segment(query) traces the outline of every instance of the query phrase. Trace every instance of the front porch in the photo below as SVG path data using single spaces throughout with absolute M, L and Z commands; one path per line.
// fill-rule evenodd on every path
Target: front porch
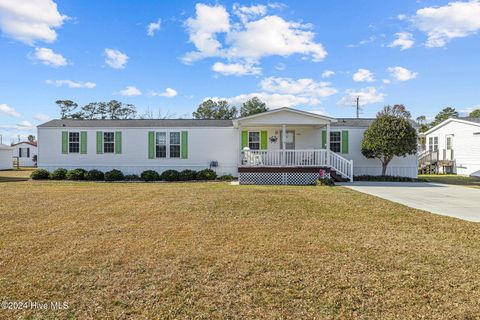
M 239 177 L 240 183 L 257 184 L 311 184 L 318 178 L 320 173 L 330 175 L 338 181 L 353 181 L 353 161 L 347 159 L 338 154 L 342 149 L 340 132 L 331 133 L 330 124 L 337 121 L 332 118 L 291 109 L 284 108 L 236 120 L 234 124 L 238 128 L 240 147 L 238 166 Z

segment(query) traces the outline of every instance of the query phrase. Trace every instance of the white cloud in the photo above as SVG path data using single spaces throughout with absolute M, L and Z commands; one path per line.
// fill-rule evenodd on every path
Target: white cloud
M 279 55 L 280 56 L 288 56 L 294 54 L 300 54 L 305 57 L 310 56 L 312 60 L 316 62 L 322 60 L 326 57 L 327 53 L 321 44 L 314 41 L 315 34 L 310 30 L 311 26 L 294 22 L 289 22 L 278 16 L 267 16 L 258 20 L 249 22 L 245 24 L 243 29 L 233 31 L 227 34 L 227 43 L 231 45 L 227 52 L 229 57 L 239 58 L 256 61 L 265 56 Z
M 129 58 L 126 54 L 119 51 L 120 50 L 106 48 L 104 52 L 106 57 L 105 62 L 106 64 L 115 69 L 124 69 L 127 62 Z
M 397 17 L 398 20 L 402 21 L 406 19 L 407 19 L 407 15 L 403 14 L 398 14 Z
M 255 93 L 243 94 L 228 98 L 218 98 L 220 97 L 205 98 L 205 100 L 209 99 L 216 100 L 226 100 L 232 105 L 236 106 L 240 106 L 246 101 L 254 97 L 257 97 L 261 100 L 266 103 L 267 107 L 271 109 L 274 109 L 282 107 L 295 107 L 303 105 L 319 105 L 319 99 L 304 97 L 300 97 L 295 95 L 285 94 L 279 94 L 275 93 L 273 94 L 262 92 Z
M 415 42 L 411 33 L 407 32 L 400 32 L 395 34 L 397 38 L 387 46 L 393 48 L 397 47 L 400 47 L 401 50 L 405 50 L 411 48 Z
M 391 74 L 391 75 L 395 80 L 400 81 L 407 81 L 415 78 L 418 74 L 417 72 L 413 72 L 405 68 L 398 66 L 394 67 L 390 67 L 387 69 Z
M 350 89 L 345 91 L 346 95 L 340 99 L 336 104 L 346 106 L 351 106 L 355 105 L 355 102 L 358 96 L 359 98 L 359 104 L 363 106 L 369 104 L 378 103 L 384 101 L 385 94 L 376 91 L 378 90 L 374 87 L 369 87 L 359 90 L 354 90 Z
M 184 62 L 189 63 L 205 57 L 220 56 L 220 51 L 222 44 L 217 39 L 216 33 L 221 33 L 228 32 L 230 28 L 229 15 L 225 8 L 225 7 L 219 5 L 211 6 L 199 3 L 196 3 L 196 17 L 187 19 L 186 24 L 189 34 L 190 41 L 194 44 L 198 51 L 187 53 L 183 58 Z
M 249 75 L 257 75 L 261 73 L 262 69 L 258 67 L 254 67 L 253 65 L 249 64 L 243 64 L 237 63 L 225 64 L 221 62 L 217 62 L 212 66 L 212 70 L 223 75 L 234 75 L 238 76 Z
M 375 81 L 373 73 L 366 69 L 357 69 L 359 70 L 355 73 L 353 75 L 352 79 L 356 82 L 371 82 Z
M 38 121 L 42 122 L 46 122 L 51 120 L 52 118 L 50 116 L 43 114 L 35 114 L 33 118 Z
M 211 6 L 203 4 L 196 4 L 196 16 L 188 19 L 186 24 L 189 34 L 190 41 L 194 44 L 197 50 L 187 53 L 183 58 L 184 63 L 190 63 L 197 60 L 209 57 L 219 57 L 231 60 L 241 60 L 256 65 L 262 57 L 276 55 L 285 57 L 294 54 L 301 54 L 304 58 L 309 57 L 314 61 L 322 61 L 327 54 L 322 45 L 314 40 L 315 35 L 311 30 L 311 25 L 287 21 L 277 15 L 264 16 L 253 19 L 266 13 L 261 7 L 237 7 L 235 13 L 239 12 L 240 8 L 244 8 L 242 14 L 249 12 L 248 18 L 236 23 L 231 24 L 230 16 L 225 7 L 219 5 Z M 224 35 L 221 39 L 217 36 Z
M 466 37 L 477 33 L 480 29 L 480 0 L 471 0 L 466 2 L 458 1 L 453 1 L 444 6 L 438 7 L 428 7 L 418 10 L 412 20 L 414 25 L 421 31 L 427 34 L 427 38 L 426 47 L 444 47 L 451 39 Z
M 55 53 L 52 49 L 46 48 L 36 48 L 35 51 L 34 56 L 33 58 L 38 60 L 42 62 L 43 64 L 54 67 L 62 67 L 67 65 L 68 63 L 67 59 L 62 56 L 61 54 Z
M 20 117 L 20 113 L 19 113 L 13 108 L 6 104 L 0 104 L 0 113 L 2 113 L 9 116 L 14 117 Z
M 120 91 L 120 95 L 129 97 L 133 96 L 137 96 L 141 95 L 141 91 L 137 88 L 134 86 L 127 86 L 125 89 Z
M 384 79 L 381 81 L 385 84 L 390 84 L 391 82 L 392 81 L 388 79 Z
M 96 84 L 92 82 L 80 82 L 69 80 L 46 80 L 45 83 L 53 85 L 59 87 L 64 86 L 64 85 L 69 87 L 70 88 L 83 88 L 92 89 L 96 87 Z
M 57 35 L 55 29 L 61 27 L 64 21 L 68 17 L 59 13 L 55 2 L 51 0 L 21 1 L 16 0 L 0 0 L 0 28 L 7 36 L 25 43 L 32 45 L 37 41 L 42 41 L 50 43 L 55 42 Z
M 321 75 L 322 78 L 328 78 L 336 74 L 335 73 L 335 72 L 331 70 L 325 70 Z
M 317 97 L 327 97 L 334 94 L 338 92 L 335 88 L 331 87 L 331 83 L 327 82 L 316 82 L 312 79 L 304 78 L 306 79 L 297 79 L 273 77 L 269 77 L 262 80 L 260 84 L 262 90 L 269 92 L 273 92 L 281 94 L 286 94 L 297 95 L 310 98 Z
M 21 121 L 21 122 L 14 125 L 0 125 L 0 128 L 3 129 L 12 130 L 27 131 L 31 131 L 35 129 L 35 127 L 33 124 L 26 120 Z
M 234 4 L 233 6 L 233 10 L 234 14 L 238 16 L 241 20 L 244 24 L 245 23 L 249 20 L 262 16 L 266 15 L 267 11 L 267 6 L 263 5 L 241 6 L 238 4 Z
M 147 94 L 150 96 L 160 96 L 170 98 L 174 97 L 178 95 L 178 93 L 175 89 L 171 88 L 166 88 L 164 92 L 159 92 L 151 91 Z
M 269 77 L 262 80 L 260 84 L 262 91 L 238 95 L 233 97 L 225 98 L 214 97 L 213 100 L 227 100 L 231 105 L 240 106 L 246 101 L 256 96 L 266 103 L 267 107 L 273 109 L 283 107 L 316 106 L 320 105 L 321 99 L 337 93 L 337 89 L 333 88 L 329 82 L 316 82 L 312 79 L 297 79 L 274 77 Z
M 154 36 L 156 31 L 160 30 L 161 26 L 161 20 L 160 18 L 156 21 L 158 22 L 153 22 L 149 24 L 148 23 L 147 30 L 147 35 L 152 37 Z
M 275 65 L 275 69 L 280 71 L 284 71 L 286 69 L 286 65 L 283 63 L 277 63 L 279 64 Z

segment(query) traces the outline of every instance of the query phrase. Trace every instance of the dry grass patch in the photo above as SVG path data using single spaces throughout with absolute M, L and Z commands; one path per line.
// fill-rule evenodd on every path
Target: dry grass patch
M 449 184 L 458 185 L 462 185 L 472 187 L 476 187 L 476 188 L 480 187 L 480 178 L 476 177 L 469 177 L 457 175 L 441 174 L 439 175 L 419 175 L 419 178 L 425 179 L 426 181 L 431 182 Z
M 0 170 L 0 182 L 13 182 L 26 181 L 29 179 L 31 172 L 35 169 L 25 168 L 20 168 L 22 169 L 8 170 Z
M 480 313 L 480 228 L 477 224 L 422 212 L 344 188 L 233 186 L 224 183 L 166 184 L 128 184 L 49 182 L 0 183 L 0 296 L 6 301 L 68 301 L 70 308 L 62 311 L 18 311 L 0 310 L 0 317 L 63 318 L 146 318 L 380 318 L 476 318 Z

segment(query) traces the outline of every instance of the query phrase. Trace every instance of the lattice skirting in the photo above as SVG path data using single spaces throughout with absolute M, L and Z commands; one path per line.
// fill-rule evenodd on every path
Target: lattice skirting
M 239 172 L 239 183 L 247 185 L 313 185 L 319 177 L 319 172 Z

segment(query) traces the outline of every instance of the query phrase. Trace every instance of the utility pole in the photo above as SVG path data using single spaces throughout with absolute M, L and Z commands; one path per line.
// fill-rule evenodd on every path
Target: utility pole
M 359 101 L 360 97 L 358 96 L 357 95 L 356 102 L 356 117 L 358 120 L 360 113 L 360 108 Z

